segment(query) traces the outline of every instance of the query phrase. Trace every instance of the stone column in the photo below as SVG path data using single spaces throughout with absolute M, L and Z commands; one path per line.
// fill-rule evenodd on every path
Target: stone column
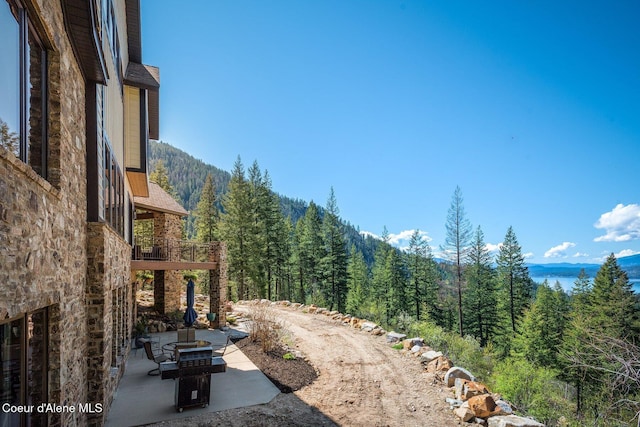
M 162 314 L 178 310 L 180 307 L 180 296 L 184 288 L 183 280 L 179 271 L 154 271 L 154 301 L 156 310 Z M 172 214 L 156 212 L 154 215 L 154 245 L 159 246 L 161 257 L 167 260 L 175 261 L 179 259 L 179 255 L 176 251 L 176 247 L 175 242 L 181 239 L 182 227 L 182 223 L 180 217 Z
M 210 328 L 219 328 L 226 325 L 226 314 L 225 307 L 227 299 L 226 291 L 227 287 L 227 271 L 226 246 L 224 242 L 213 242 L 210 247 L 209 258 L 209 262 L 217 262 L 217 268 L 209 271 L 210 313 L 216 313 L 216 317 L 214 321 L 210 321 Z

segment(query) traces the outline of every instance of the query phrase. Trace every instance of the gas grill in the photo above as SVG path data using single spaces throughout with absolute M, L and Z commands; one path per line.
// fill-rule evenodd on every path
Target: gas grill
M 176 361 L 164 362 L 160 364 L 161 379 L 175 379 L 175 406 L 177 411 L 182 412 L 185 407 L 189 407 L 200 406 L 204 407 L 208 406 L 210 398 L 210 384 L 211 374 L 225 372 L 226 370 L 226 362 L 220 357 L 214 357 L 212 347 L 201 347 L 197 348 L 189 348 L 177 350 L 177 357 Z

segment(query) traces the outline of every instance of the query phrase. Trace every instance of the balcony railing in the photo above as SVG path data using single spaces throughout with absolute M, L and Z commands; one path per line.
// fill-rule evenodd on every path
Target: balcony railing
M 132 251 L 132 260 L 156 261 L 179 262 L 189 262 L 202 263 L 209 262 L 211 254 L 218 242 L 208 243 L 202 243 L 191 241 L 142 237 L 136 236 L 134 245 Z

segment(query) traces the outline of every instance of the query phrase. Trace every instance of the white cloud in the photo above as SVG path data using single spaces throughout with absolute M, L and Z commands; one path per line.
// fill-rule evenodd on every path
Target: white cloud
M 640 254 L 640 251 L 635 251 L 631 249 L 625 249 L 615 254 L 616 258 L 620 258 L 634 255 L 639 254 Z
M 502 241 L 501 243 L 497 244 L 486 243 L 485 248 L 487 251 L 492 252 L 498 252 L 503 245 Z
M 412 230 L 404 230 L 397 234 L 389 233 L 389 243 L 393 245 L 399 245 L 401 242 L 406 241 L 408 242 L 415 231 L 416 230 L 410 229 Z M 428 233 L 424 231 L 418 231 L 420 237 L 428 242 L 432 240 L 428 235 Z
M 523 257 L 526 259 L 534 257 L 534 253 L 532 252 L 528 252 L 524 254 L 523 253 Z
M 365 231 L 360 231 L 360 234 L 366 238 L 367 237 L 371 237 L 378 240 L 381 240 L 380 236 L 377 235 L 371 232 Z
M 595 238 L 594 241 L 599 242 L 607 241 L 620 242 L 640 239 L 640 205 L 634 204 L 624 205 L 619 203 L 612 211 L 602 214 L 599 219 L 594 225 L 595 228 L 604 229 L 606 234 Z
M 411 229 L 412 230 L 405 230 L 398 233 L 388 233 L 389 244 L 390 244 L 404 250 L 406 245 L 408 248 L 408 244 L 415 230 Z M 369 236 L 382 241 L 382 237 L 371 232 L 365 231 L 360 231 L 360 234 L 366 237 Z M 425 242 L 430 242 L 432 239 L 427 232 L 423 231 L 419 231 L 419 235 Z
M 584 258 L 589 257 L 589 254 L 585 253 L 578 252 L 572 256 L 575 258 Z
M 561 244 L 551 248 L 545 252 L 544 257 L 547 258 L 563 258 L 567 257 L 566 250 L 576 246 L 576 244 L 571 242 L 564 242 Z

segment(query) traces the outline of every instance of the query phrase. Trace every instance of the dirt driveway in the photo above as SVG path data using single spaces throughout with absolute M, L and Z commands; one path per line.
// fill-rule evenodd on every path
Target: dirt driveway
M 384 336 L 376 337 L 343 325 L 323 315 L 307 314 L 290 308 L 276 307 L 278 315 L 293 338 L 295 345 L 319 371 L 318 379 L 311 385 L 289 394 L 281 394 L 269 404 L 229 410 L 182 420 L 181 424 L 161 423 L 157 426 L 304 426 L 327 425 L 354 426 L 423 426 L 444 427 L 462 425 L 444 401 L 450 395 L 449 391 L 428 374 L 414 358 L 403 356 L 386 344 Z M 251 306 L 234 306 L 237 311 L 248 311 Z

